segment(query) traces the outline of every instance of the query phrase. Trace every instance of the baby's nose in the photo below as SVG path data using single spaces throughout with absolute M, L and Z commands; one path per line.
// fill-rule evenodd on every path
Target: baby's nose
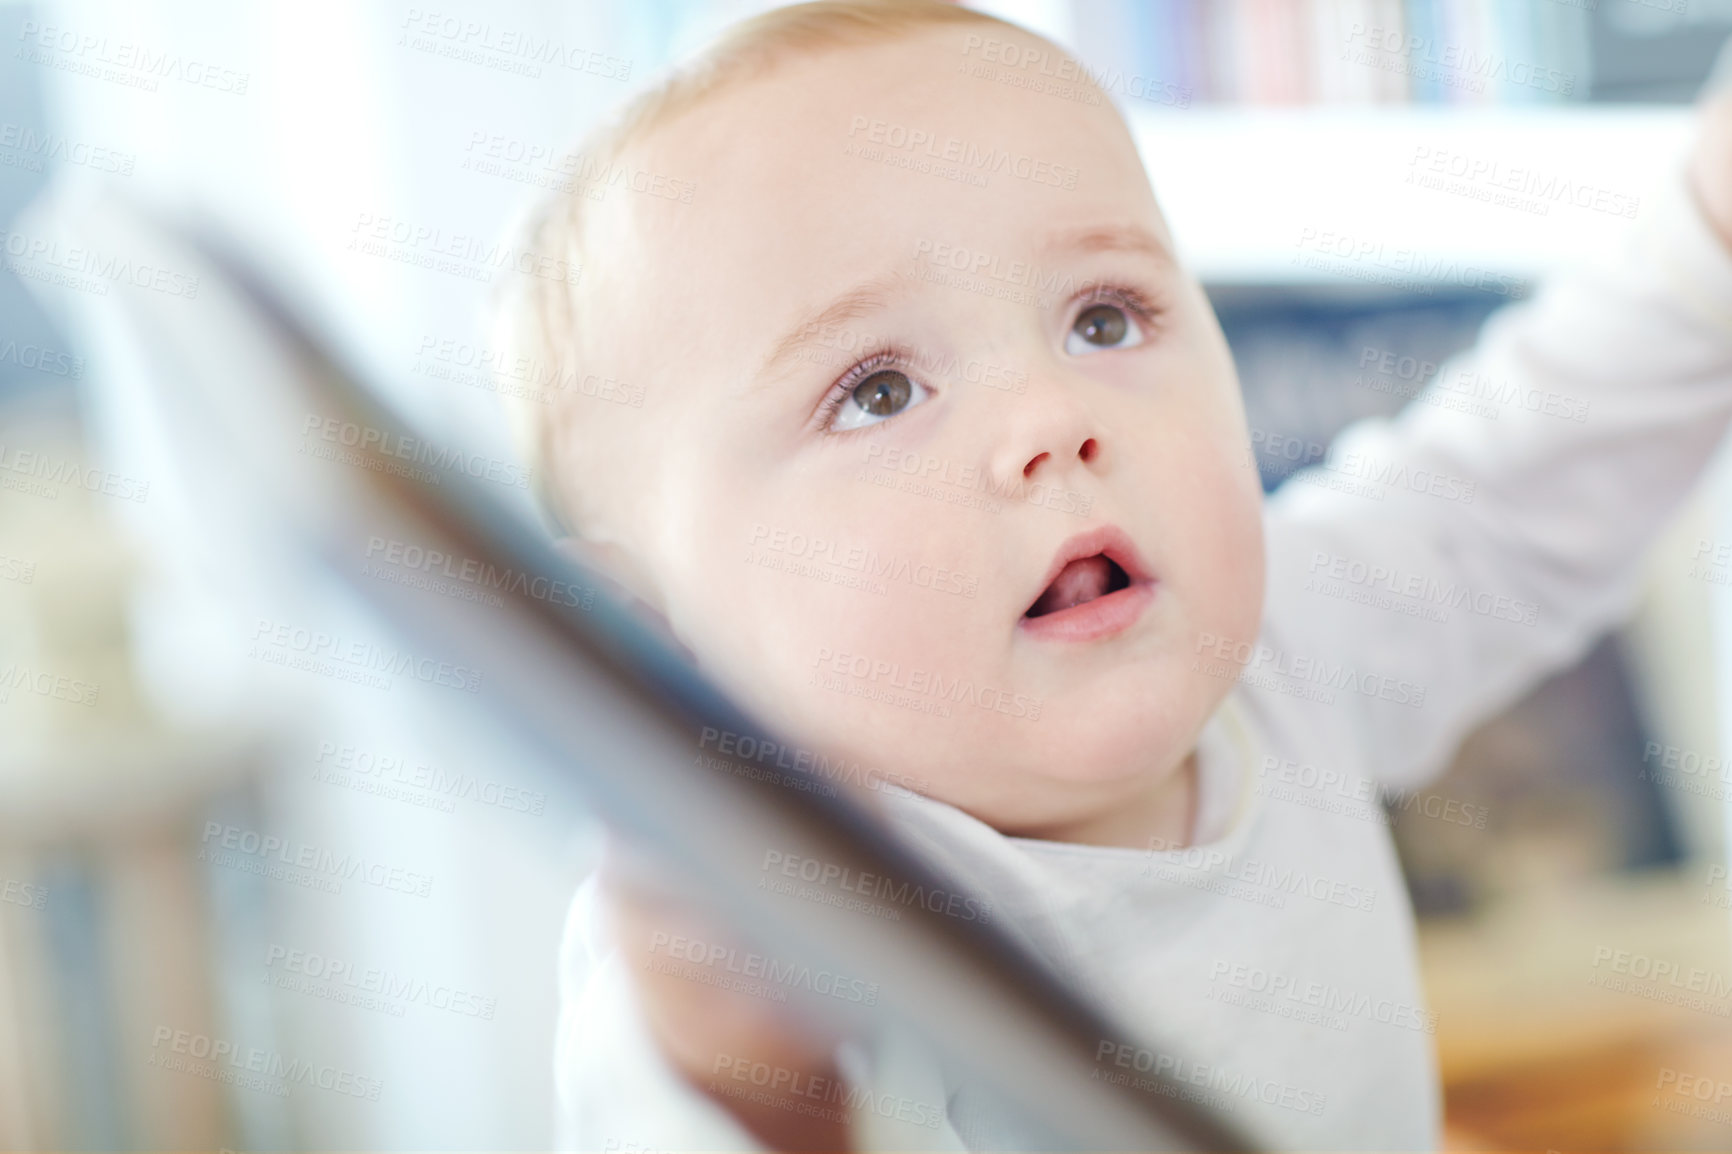
M 1099 452 L 1099 444 L 1097 438 L 1088 435 L 1076 449 L 1076 458 L 1086 464 L 1093 460 Z M 1052 458 L 1053 454 L 1047 451 L 1041 451 L 1028 461 L 1021 471 L 1024 479 L 1033 479 L 1036 472 L 1042 464 Z

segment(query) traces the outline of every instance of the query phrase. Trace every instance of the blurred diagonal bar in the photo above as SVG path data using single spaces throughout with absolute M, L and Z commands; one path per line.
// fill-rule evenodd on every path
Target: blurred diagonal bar
M 868 918 L 821 903 L 805 903 L 796 917 L 757 885 L 767 847 L 930 889 L 959 890 L 902 847 L 876 819 L 846 798 L 800 789 L 800 775 L 769 763 L 760 767 L 777 789 L 704 768 L 692 756 L 700 733 L 721 731 L 775 740 L 581 567 L 458 467 L 436 468 L 438 484 L 414 476 L 388 447 L 428 443 L 353 375 L 264 275 L 227 243 L 159 221 L 114 200 L 75 205 L 63 199 L 38 206 L 43 228 L 78 237 L 124 259 L 199 276 L 196 307 L 118 281 L 115 295 L 152 363 L 153 401 L 176 434 L 229 449 L 225 465 L 194 490 L 231 524 L 265 517 L 265 536 L 321 558 L 401 630 L 487 673 L 479 704 L 565 769 L 607 822 L 657 850 L 713 908 L 766 943 L 818 961 L 839 959 L 883 991 L 883 1002 L 941 1055 L 991 1089 L 1041 1134 L 1041 1149 L 1255 1149 L 1249 1137 L 1187 1096 L 1164 1070 L 1136 1071 L 1146 1092 L 1117 1085 L 1101 1058 L 1127 1042 L 1170 1054 L 1155 1038 L 1129 1038 L 1059 982 L 1034 955 L 994 928 L 907 904 L 898 920 Z M 599 589 L 588 610 L 533 596 L 523 582 L 502 591 L 508 612 L 391 598 L 338 562 L 385 532 L 500 568 Z M 360 469 L 308 469 L 294 436 L 321 414 L 366 430 L 352 450 Z

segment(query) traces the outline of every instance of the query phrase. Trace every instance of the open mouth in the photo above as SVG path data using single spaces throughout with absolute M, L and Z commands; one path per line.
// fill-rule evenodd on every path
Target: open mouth
M 1017 624 L 1026 635 L 1048 642 L 1090 642 L 1112 637 L 1133 626 L 1153 599 L 1157 582 L 1127 533 L 1109 524 L 1077 534 L 1059 547 L 1047 572 L 1046 583 Z
M 1068 562 L 1023 616 L 1030 619 L 1073 608 L 1125 588 L 1131 584 L 1131 578 L 1117 562 L 1103 554 L 1097 553 Z

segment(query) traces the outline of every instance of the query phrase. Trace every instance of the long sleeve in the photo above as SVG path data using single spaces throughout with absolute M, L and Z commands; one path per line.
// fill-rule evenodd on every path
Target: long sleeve
M 1533 299 L 1492 316 L 1474 348 L 1443 366 L 1421 395 L 1395 418 L 1361 421 L 1342 433 L 1323 462 L 1291 477 L 1266 504 L 1269 592 L 1265 628 L 1247 680 L 1326 702 L 1373 774 L 1390 785 L 1408 787 L 1440 769 L 1469 728 L 1569 661 L 1631 610 L 1648 546 L 1698 480 L 1732 418 L 1732 257 L 1704 220 L 1680 176 L 1614 259 L 1552 281 Z

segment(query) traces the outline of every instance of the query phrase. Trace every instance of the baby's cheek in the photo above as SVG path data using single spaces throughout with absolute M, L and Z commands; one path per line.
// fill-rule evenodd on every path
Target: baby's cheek
M 711 644 L 711 667 L 724 675 L 731 692 L 772 723 L 789 729 L 796 725 L 816 739 L 830 732 L 832 716 L 844 713 L 848 697 L 824 688 L 855 677 L 863 662 L 880 661 L 893 639 L 882 598 L 838 582 L 842 574 L 815 557 L 767 540 L 732 558 L 723 558 L 706 593 L 703 629 Z
M 726 679 L 732 692 L 746 699 L 760 696 L 762 683 L 775 675 L 774 664 L 765 660 L 777 650 L 769 642 L 784 633 L 784 623 L 774 619 L 779 607 L 785 609 L 777 595 L 788 581 L 787 570 L 795 556 L 788 537 L 775 517 L 715 515 L 687 525 L 678 537 L 685 551 L 668 607 L 681 635 L 707 670 Z
M 1264 585 L 1264 557 L 1261 510 L 1261 488 L 1233 483 L 1239 479 L 1225 476 L 1223 498 L 1217 508 L 1210 551 L 1212 611 L 1219 618 L 1222 634 L 1253 640 L 1260 630 Z
M 1169 477 L 1152 485 L 1152 491 L 1171 494 L 1179 498 L 1165 500 L 1159 516 L 1158 546 L 1172 583 L 1184 592 L 1198 628 L 1226 636 L 1254 636 L 1261 605 L 1263 565 L 1261 505 L 1261 488 L 1254 475 L 1205 443 L 1194 443 L 1190 451 L 1168 458 Z

